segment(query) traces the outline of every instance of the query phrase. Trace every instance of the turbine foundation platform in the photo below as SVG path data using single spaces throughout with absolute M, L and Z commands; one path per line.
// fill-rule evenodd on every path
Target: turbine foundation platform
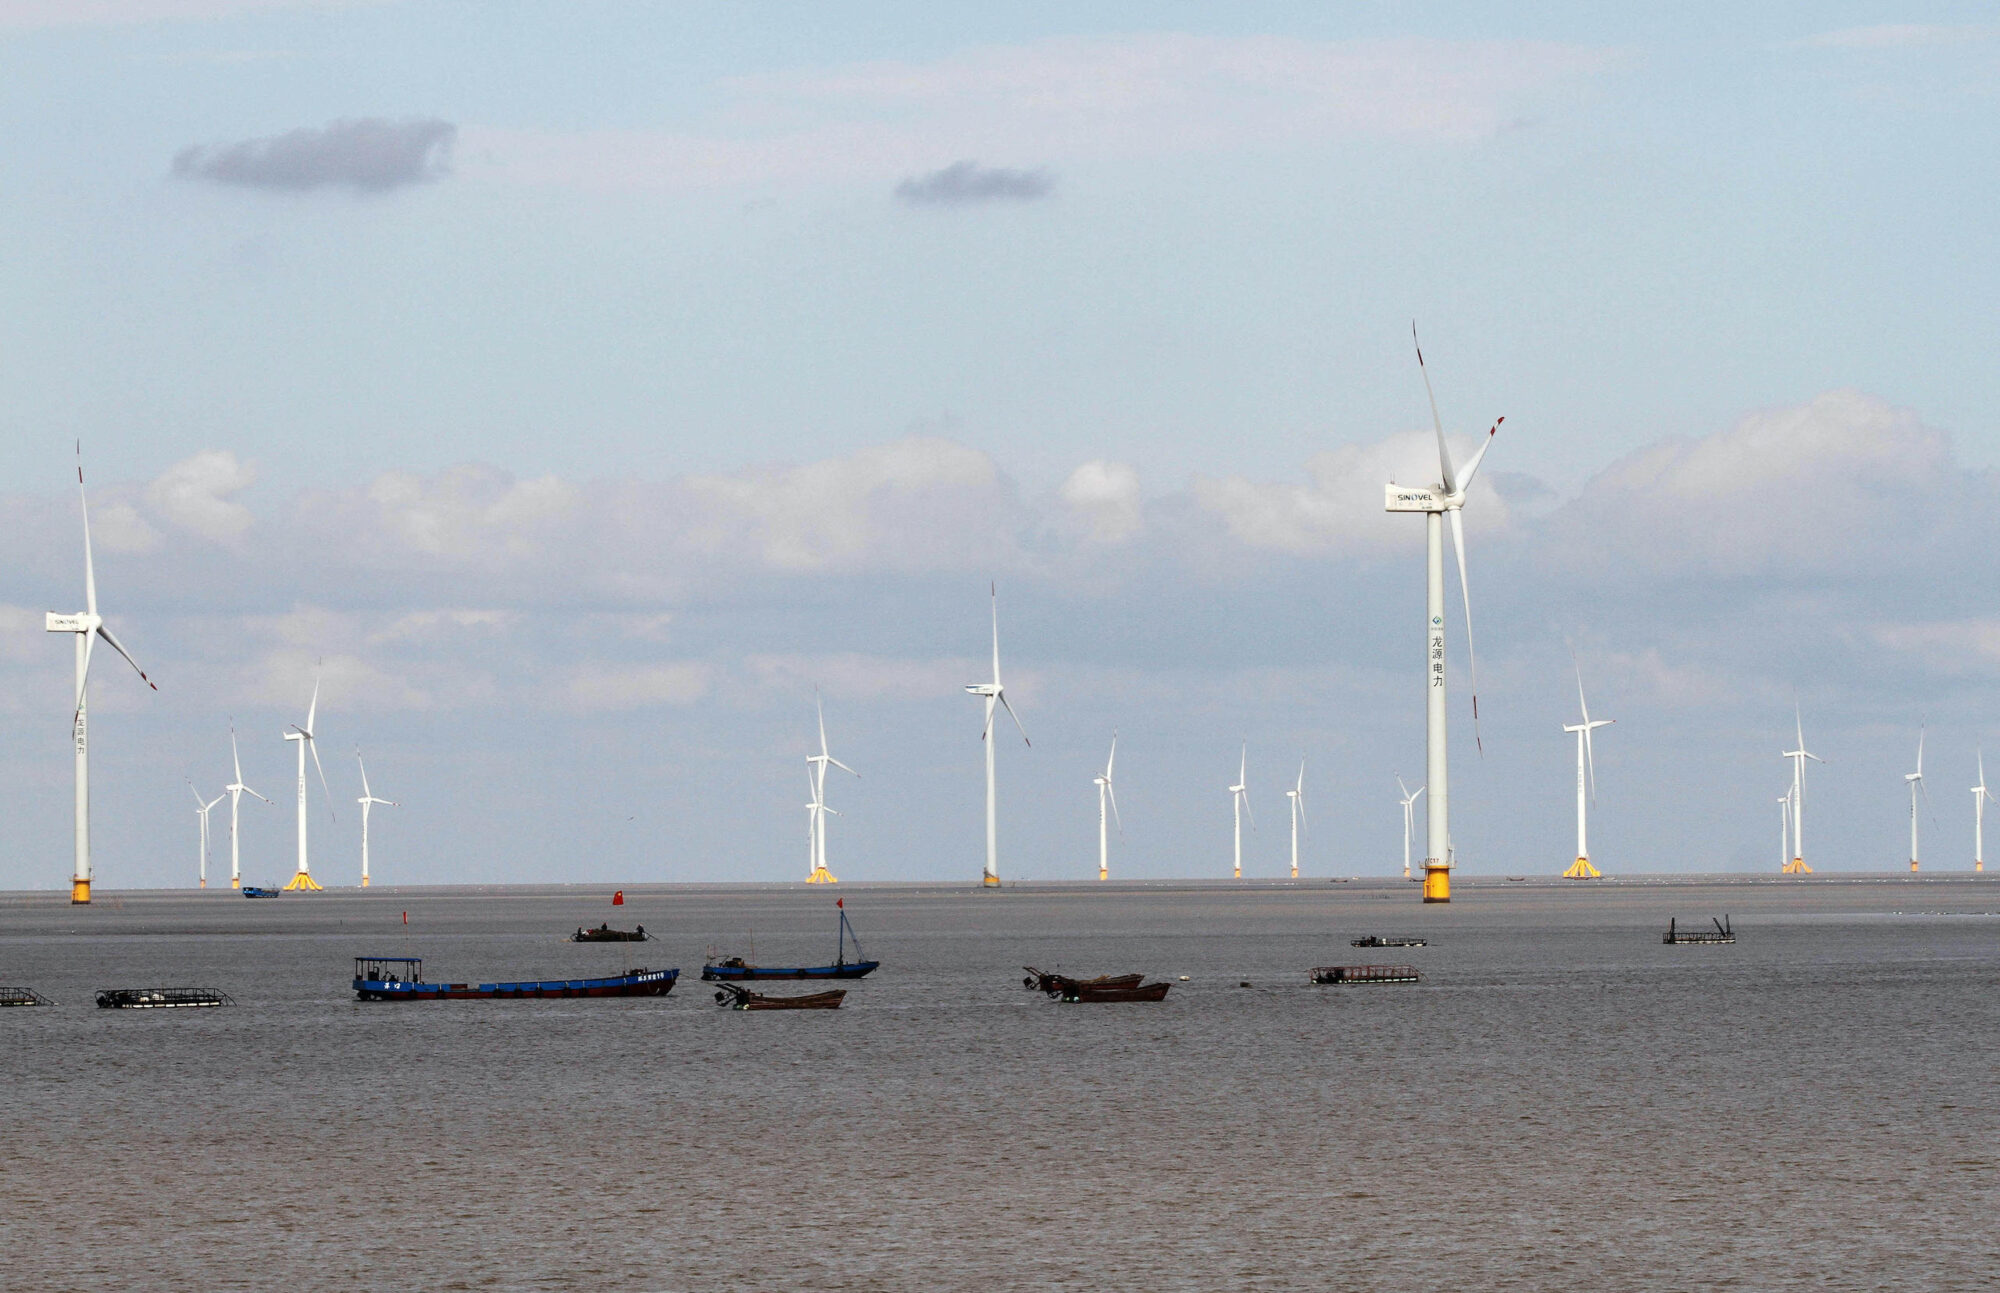
M 73 879 L 71 900 L 73 904 L 89 904 L 91 900 L 91 881 L 85 877 L 84 879 Z
M 1578 857 L 1568 869 L 1562 874 L 1562 878 L 1571 879 L 1590 879 L 1601 878 L 1601 872 L 1593 866 L 1587 857 Z
M 231 881 L 231 889 L 241 889 L 241 884 L 240 877 L 236 876 L 232 876 Z
M 1447 865 L 1432 861 L 1426 861 L 1422 899 L 1424 903 L 1447 903 L 1451 902 L 1449 877 L 1450 869 Z
M 997 888 L 1001 886 L 1000 879 L 995 875 L 989 873 L 982 876 L 982 886 L 986 888 Z
M 1100 868 L 1099 879 L 1101 881 L 1108 881 L 1108 868 Z
M 1974 872 L 1983 872 L 1983 861 L 1975 861 Z
M 323 887 L 319 884 L 305 871 L 300 871 L 283 887 L 285 891 L 322 891 Z
M 369 887 L 370 883 L 370 879 L 367 875 L 363 875 L 360 882 L 360 887 L 365 888 Z
M 1781 868 L 1781 874 L 1813 874 L 1812 869 L 1799 857 L 1795 857 Z
M 1910 863 L 1910 872 L 1915 873 L 1919 871 L 1919 862 L 1913 858 Z
M 829 869 L 822 865 L 815 868 L 807 878 L 806 883 L 811 884 L 828 884 L 837 883 L 837 878 Z

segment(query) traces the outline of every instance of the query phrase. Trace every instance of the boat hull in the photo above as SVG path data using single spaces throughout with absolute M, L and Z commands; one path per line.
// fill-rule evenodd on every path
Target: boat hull
M 678 968 L 660 971 L 637 970 L 624 975 L 592 979 L 504 982 L 482 984 L 402 982 L 356 978 L 352 984 L 358 1000 L 365 1001 L 411 1001 L 531 999 L 663 996 L 671 992 L 679 973 Z
M 704 981 L 785 980 L 825 979 L 846 980 L 862 978 L 880 966 L 878 961 L 865 961 L 838 965 L 814 967 L 784 967 L 705 965 L 700 975 Z
M 717 1004 L 729 1009 L 752 1011 L 777 1010 L 828 1010 L 840 1008 L 846 994 L 845 990 L 834 990 L 796 996 L 766 996 L 738 987 L 726 987 L 716 993 Z
M 1156 1002 L 1164 1000 L 1171 985 L 1165 981 L 1150 984 L 1127 986 L 1108 986 L 1083 983 L 1073 984 L 1062 992 L 1060 999 L 1065 1004 Z

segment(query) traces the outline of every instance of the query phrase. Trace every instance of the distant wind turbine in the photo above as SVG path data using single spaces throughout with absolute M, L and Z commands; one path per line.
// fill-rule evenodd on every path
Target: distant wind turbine
M 998 887 L 1000 883 L 997 855 L 997 799 L 995 761 L 995 705 L 1004 708 L 1019 730 L 1026 746 L 1031 744 L 1019 719 L 1006 699 L 1001 679 L 997 623 L 997 585 L 991 587 L 993 664 L 992 682 L 966 685 L 966 692 L 985 699 L 985 715 L 982 739 L 985 744 L 986 766 L 986 858 L 982 881 L 984 887 Z
M 812 776 L 814 800 L 819 807 L 814 817 L 814 851 L 811 870 L 806 883 L 837 883 L 837 878 L 828 869 L 826 857 L 825 811 L 824 785 L 828 766 L 837 767 L 858 777 L 858 773 L 830 755 L 825 728 L 823 707 L 816 693 L 815 699 L 820 745 L 820 754 L 808 756 L 806 761 Z
M 1802 720 L 1795 702 L 1795 731 L 1797 742 L 1794 750 L 1784 752 L 1783 756 L 1793 762 L 1792 809 L 1792 858 L 1783 868 L 1783 874 L 1812 874 L 1812 868 L 1805 863 L 1802 838 L 1803 832 L 1804 771 L 1807 760 L 1825 764 L 1825 760 L 1807 751 L 1802 736 Z
M 1398 775 L 1397 781 L 1403 795 L 1400 803 L 1403 814 L 1403 879 L 1411 880 L 1411 858 L 1412 838 L 1414 830 L 1414 806 L 1417 799 L 1425 793 L 1425 787 L 1421 786 L 1414 792 L 1410 791 Z
M 1573 656 L 1581 714 L 1580 724 L 1563 726 L 1565 732 L 1577 734 L 1576 798 L 1577 820 L 1577 853 L 1573 863 L 1563 874 L 1563 879 L 1599 878 L 1601 873 L 1590 861 L 1587 842 L 1587 803 L 1595 800 L 1594 753 L 1591 734 L 1594 729 L 1612 724 L 1615 720 L 1602 719 L 1593 721 L 1589 715 L 1580 673 Z M 1588 772 L 1588 797 L 1586 793 L 1586 768 Z
M 1442 537 L 1443 518 L 1449 514 L 1464 606 L 1472 709 L 1476 741 L 1478 736 L 1477 684 L 1462 519 L 1465 496 L 1503 418 L 1498 419 L 1461 474 L 1454 469 L 1419 344 L 1415 351 L 1430 403 L 1437 438 L 1441 481 L 1431 486 L 1407 487 L 1390 483 L 1386 488 L 1386 511 L 1425 513 L 1427 530 L 1426 677 L 1427 713 L 1427 783 L 1429 794 L 1423 902 L 1450 902 L 1449 874 L 1453 864 L 1447 781 L 1447 735 L 1444 571 Z
M 1100 881 L 1108 880 L 1108 846 L 1109 830 L 1106 814 L 1107 802 L 1112 819 L 1118 818 L 1113 781 L 1117 736 L 1114 732 L 1106 767 L 1103 773 L 1093 780 L 1099 791 L 1100 841 Z M 1122 837 L 1122 819 L 1117 822 Z
M 1247 741 L 1241 751 L 1238 782 L 1228 788 L 1232 796 L 1234 823 L 1234 878 L 1241 879 L 1241 837 L 1244 818 L 1250 811 L 1247 783 Z M 1251 815 L 1251 825 L 1254 832 L 1254 815 Z
M 239 824 L 241 794 L 247 793 L 269 804 L 274 803 L 243 783 L 236 737 L 232 723 L 230 729 L 235 780 L 225 788 L 231 799 L 230 830 L 231 856 L 231 888 L 237 889 L 241 888 Z
M 308 811 L 305 767 L 306 751 L 310 746 L 314 765 L 318 772 L 327 797 L 330 820 L 332 816 L 332 800 L 317 753 L 314 730 L 317 700 L 321 682 L 316 678 L 308 715 L 303 726 L 295 726 L 283 736 L 287 742 L 298 742 L 297 807 L 297 868 L 294 877 L 283 887 L 287 890 L 304 890 L 319 891 L 322 887 L 310 876 L 308 854 Z
M 1996 800 L 1985 785 L 1983 770 L 1983 749 L 1978 755 L 1979 784 L 1970 789 L 1975 797 L 1975 872 L 1983 872 L 1983 809 L 1986 802 Z
M 79 446 L 77 475 L 83 522 L 86 609 L 79 614 L 46 613 L 45 626 L 47 632 L 73 634 L 75 643 L 75 687 L 72 735 L 75 763 L 73 904 L 88 904 L 91 900 L 92 870 L 89 827 L 89 783 L 87 703 L 87 685 L 91 655 L 96 640 L 101 639 L 129 663 L 149 688 L 158 689 L 106 627 L 98 611 L 88 514 Z
M 1291 817 L 1291 879 L 1299 878 L 1299 838 L 1305 819 L 1305 808 L 1303 794 L 1303 775 L 1306 761 L 1302 758 L 1295 787 L 1285 792 L 1290 803 Z
M 1928 803 L 1927 790 L 1924 786 L 1922 769 L 1925 728 L 1921 724 L 1915 772 L 1904 776 L 1910 791 L 1910 869 L 1913 873 L 1919 871 L 1918 822 L 1918 798 L 1921 793 L 1927 807 Z
M 198 887 L 202 889 L 206 888 L 206 868 L 210 850 L 209 843 L 209 811 L 221 802 L 224 796 L 219 795 L 213 800 L 205 802 L 193 786 L 191 780 L 187 783 L 197 805 L 196 811 L 199 819 L 199 835 L 200 851 L 198 871 Z
M 361 808 L 361 887 L 366 888 L 370 886 L 369 857 L 369 820 L 371 807 L 375 805 L 400 806 L 396 801 L 390 801 L 373 796 L 366 776 L 365 763 L 357 746 L 356 752 L 364 793 L 357 801 Z

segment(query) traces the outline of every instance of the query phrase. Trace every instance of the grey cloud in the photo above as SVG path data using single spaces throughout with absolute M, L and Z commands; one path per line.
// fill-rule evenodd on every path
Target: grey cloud
M 458 129 L 452 123 L 430 117 L 392 121 L 377 117 L 336 121 L 321 129 L 302 128 L 274 136 L 225 144 L 187 147 L 174 157 L 172 171 L 176 177 L 257 188 L 299 192 L 334 185 L 364 192 L 381 192 L 436 180 L 450 173 L 451 153 Z
M 1046 169 L 1022 170 L 982 167 L 974 160 L 961 160 L 939 170 L 905 179 L 895 189 L 896 198 L 908 204 L 953 206 L 996 201 L 1030 201 L 1047 197 L 1053 192 L 1054 178 Z

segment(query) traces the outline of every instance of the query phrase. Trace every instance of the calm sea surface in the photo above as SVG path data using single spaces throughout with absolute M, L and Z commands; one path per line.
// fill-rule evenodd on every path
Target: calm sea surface
M 1525 885 L 1461 879 L 1451 906 L 1424 908 L 1402 882 L 1238 886 L 841 887 L 877 971 L 833 1014 L 720 1011 L 696 976 L 709 946 L 775 961 L 831 959 L 834 895 L 801 888 L 634 887 L 615 911 L 600 888 L 344 891 L 252 903 L 228 892 L 115 894 L 76 910 L 60 895 L 0 895 L 0 984 L 33 986 L 59 1007 L 0 1011 L 0 1285 L 10 1288 L 1251 1289 L 1980 1288 L 2000 1282 L 2000 881 L 1769 881 Z M 685 971 L 668 999 L 368 1005 L 351 999 L 352 956 L 419 954 L 432 981 L 612 973 L 632 962 Z M 1062 1006 L 1021 989 L 1021 965 L 1187 977 L 1161 1005 Z M 211 1011 L 98 1011 L 98 987 L 183 985 L 227 990 L 239 1005 Z M 1373 961 L 1419 964 L 1420 986 L 1311 987 L 1308 966 Z M 1728 912 L 1742 941 L 1727 947 L 1664 947 L 1662 928 Z M 634 947 L 568 945 L 563 935 L 597 921 L 643 922 L 661 941 Z M 1369 933 L 1427 935 L 1423 950 L 1355 950 L 1347 940 Z

